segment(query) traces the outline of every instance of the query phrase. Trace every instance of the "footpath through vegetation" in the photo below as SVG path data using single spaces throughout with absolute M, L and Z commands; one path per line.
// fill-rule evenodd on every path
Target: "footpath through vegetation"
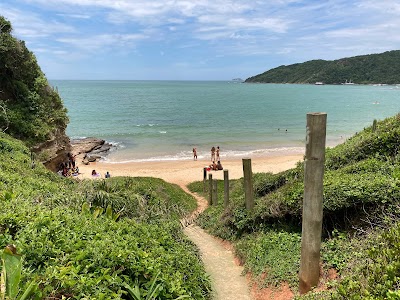
M 207 201 L 198 195 L 189 191 L 186 186 L 181 185 L 182 189 L 196 198 L 198 205 L 197 210 L 188 218 L 183 222 L 185 226 L 184 233 L 196 244 L 200 251 L 201 258 L 205 266 L 205 269 L 211 280 L 212 291 L 212 299 L 217 300 L 234 300 L 238 299 L 245 300 L 250 300 L 250 290 L 243 273 L 243 268 L 235 263 L 235 258 L 232 249 L 228 249 L 222 245 L 221 241 L 210 235 L 198 226 L 192 223 L 198 215 L 204 211 L 207 207 Z

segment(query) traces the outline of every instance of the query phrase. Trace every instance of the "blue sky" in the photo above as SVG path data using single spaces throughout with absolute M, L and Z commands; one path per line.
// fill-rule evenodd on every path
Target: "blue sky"
M 239 1 L 215 0 L 1 0 L 0 5 L 0 14 L 12 22 L 14 35 L 25 42 L 30 50 L 34 52 L 43 71 L 49 79 L 121 79 L 144 80 L 228 80 L 239 77 L 244 79 L 278 66 L 302 62 L 313 59 L 324 59 L 328 60 L 400 49 L 400 0 L 311 1 L 291 0 L 251 0 Z

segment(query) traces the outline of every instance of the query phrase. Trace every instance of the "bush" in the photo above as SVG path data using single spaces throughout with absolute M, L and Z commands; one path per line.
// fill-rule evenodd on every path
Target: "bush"
M 270 230 L 245 237 L 235 244 L 236 250 L 236 254 L 244 263 L 245 271 L 250 271 L 259 278 L 263 277 L 264 285 L 268 285 L 279 286 L 282 281 L 287 281 L 293 289 L 298 285 L 298 275 L 300 264 L 300 252 L 301 236 L 297 233 L 291 233 L 283 231 L 278 231 Z
M 87 180 L 79 181 L 61 177 L 47 170 L 39 163 L 33 169 L 29 150 L 22 143 L 0 132 L 0 237 L 0 248 L 12 242 L 23 256 L 22 286 L 33 279 L 39 284 L 38 297 L 70 298 L 127 299 L 127 286 L 138 288 L 141 294 L 145 296 L 156 277 L 156 286 L 160 286 L 159 297 L 163 299 L 174 299 L 182 295 L 188 295 L 194 299 L 210 299 L 210 284 L 201 262 L 197 249 L 186 239 L 181 230 L 179 219 L 196 209 L 196 200 L 182 191 L 179 187 L 154 178 L 131 178 L 125 177 L 96 181 Z M 117 223 L 115 219 L 119 212 L 120 216 Z M 113 211 L 105 210 L 112 207 Z

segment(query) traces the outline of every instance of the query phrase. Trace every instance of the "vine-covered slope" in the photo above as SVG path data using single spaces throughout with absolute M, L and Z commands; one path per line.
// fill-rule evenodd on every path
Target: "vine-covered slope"
M 22 278 L 18 287 L 23 292 L 32 280 L 35 286 L 34 299 L 128 299 L 129 288 L 136 290 L 143 297 L 152 292 L 158 295 L 158 299 L 175 299 L 184 295 L 191 299 L 210 299 L 210 284 L 197 251 L 193 244 L 183 235 L 180 224 L 180 219 L 189 214 L 196 208 L 196 200 L 181 190 L 178 186 L 167 183 L 161 179 L 147 178 L 118 177 L 107 179 L 79 181 L 61 177 L 45 169 L 43 165 L 37 163 L 33 169 L 30 152 L 22 142 L 0 132 L 0 254 L 7 244 L 14 244 L 23 261 Z

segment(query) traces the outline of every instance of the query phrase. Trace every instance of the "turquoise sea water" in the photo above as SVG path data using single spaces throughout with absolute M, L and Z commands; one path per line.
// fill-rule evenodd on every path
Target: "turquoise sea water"
M 400 105 L 400 86 L 352 86 L 268 84 L 253 84 L 222 82 L 168 81 L 50 81 L 57 88 L 68 110 L 70 121 L 66 133 L 72 138 L 92 136 L 102 138 L 117 145 L 117 149 L 106 158 L 111 162 L 142 161 L 192 159 L 192 147 L 198 148 L 199 159 L 208 158 L 212 146 L 221 146 L 221 158 L 275 155 L 279 153 L 304 153 L 306 114 L 310 112 L 326 112 L 328 116 L 327 131 L 327 145 L 334 146 L 364 128 L 371 125 L 374 119 L 380 120 L 398 113 Z

